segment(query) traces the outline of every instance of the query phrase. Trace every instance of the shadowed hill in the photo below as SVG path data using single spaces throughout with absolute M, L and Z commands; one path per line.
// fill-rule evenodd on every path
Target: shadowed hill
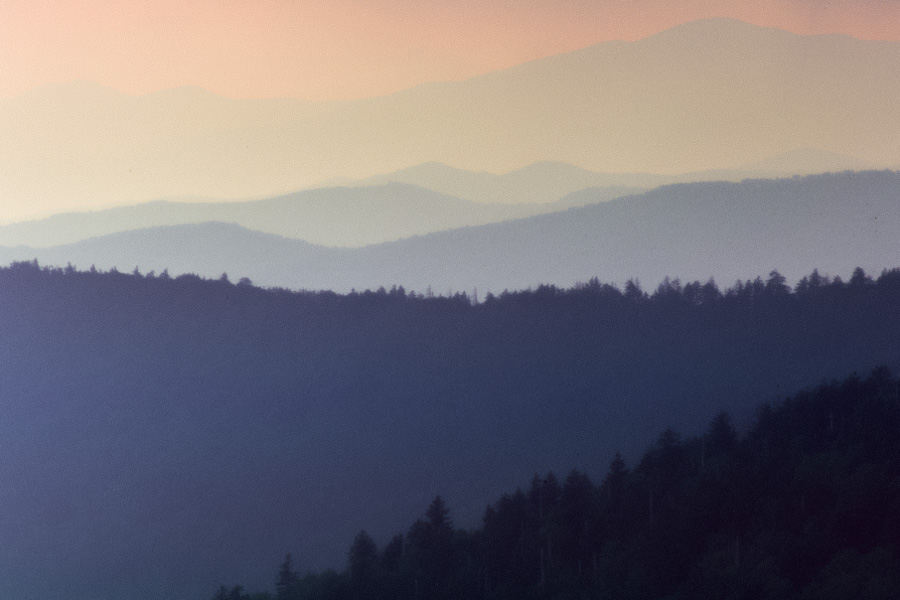
M 476 525 L 486 504 L 537 472 L 575 468 L 593 474 L 603 471 L 617 449 L 630 461 L 666 426 L 693 435 L 719 410 L 731 410 L 740 424 L 757 403 L 840 373 L 868 371 L 877 364 L 900 367 L 900 274 L 889 271 L 874 281 L 858 270 L 845 284 L 812 275 L 792 294 L 777 274 L 723 293 L 712 285 L 667 283 L 650 297 L 629 285 L 624 292 L 596 281 L 575 290 L 543 289 L 499 296 L 474 307 L 467 298 L 412 298 L 402 290 L 346 295 L 269 291 L 227 281 L 40 269 L 29 263 L 0 269 L 0 330 L 4 375 L 0 389 L 0 469 L 5 479 L 0 495 L 1 563 L 0 596 L 25 600 L 163 600 L 205 597 L 222 582 L 241 581 L 251 589 L 269 588 L 271 568 L 290 550 L 300 571 L 344 565 L 346 546 L 363 527 L 382 543 L 413 520 L 436 493 L 445 497 L 460 528 Z
M 881 366 L 864 379 L 856 375 L 801 392 L 782 402 L 761 404 L 748 432 L 738 432 L 727 412 L 718 413 L 703 434 L 685 438 L 668 428 L 632 467 L 616 454 L 601 482 L 574 468 L 565 476 L 536 474 L 527 485 L 506 493 L 485 509 L 483 523 L 476 529 L 455 528 L 450 510 L 439 495 L 428 507 L 424 516 L 381 548 L 364 530 L 358 534 L 349 550 L 346 570 L 291 576 L 291 563 L 282 563 L 276 588 L 278 600 L 296 600 L 323 596 L 330 600 L 352 600 L 363 596 L 375 600 L 413 600 L 420 597 L 556 600 L 560 598 L 682 598 L 718 600 L 725 596 L 790 600 L 865 598 L 869 600 L 892 600 L 900 596 L 900 531 L 897 526 L 900 501 L 900 397 L 897 379 Z M 223 587 L 213 600 L 275 600 L 270 594 L 248 595 Z

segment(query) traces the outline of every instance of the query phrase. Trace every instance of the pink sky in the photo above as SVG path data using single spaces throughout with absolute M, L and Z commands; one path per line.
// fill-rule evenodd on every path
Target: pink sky
M 384 94 L 427 81 L 459 79 L 612 39 L 638 39 L 686 21 L 713 16 L 735 17 L 759 25 L 780 27 L 799 33 L 844 33 L 867 39 L 900 40 L 900 2 L 885 0 L 304 0 L 0 0 L 0 95 L 9 96 L 49 83 L 89 80 L 134 94 L 192 84 L 229 97 L 287 96 L 312 99 L 351 98 Z

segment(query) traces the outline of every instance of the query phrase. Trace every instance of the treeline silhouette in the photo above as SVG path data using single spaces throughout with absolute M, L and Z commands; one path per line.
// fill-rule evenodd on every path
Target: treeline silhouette
M 560 482 L 553 473 L 534 477 L 528 487 L 505 495 L 486 509 L 480 529 L 455 529 L 446 504 L 438 496 L 405 534 L 397 534 L 381 550 L 364 530 L 354 538 L 344 571 L 311 572 L 301 577 L 288 556 L 276 574 L 276 594 L 244 594 L 241 587 L 221 588 L 213 600 L 509 599 L 707 599 L 888 600 L 900 597 L 900 382 L 884 367 L 862 379 L 855 375 L 802 392 L 782 402 L 761 405 L 749 430 L 740 436 L 727 413 L 717 415 L 703 434 L 683 439 L 674 430 L 666 430 L 631 470 L 617 454 L 599 485 L 575 469 Z
M 544 549 L 544 590 L 612 569 L 605 561 L 652 549 L 656 562 L 643 563 L 652 594 L 675 594 L 666 573 L 682 564 L 654 541 L 665 532 L 670 496 L 688 492 L 663 477 L 640 488 L 640 455 L 667 426 L 693 439 L 724 409 L 742 432 L 756 405 L 848 372 L 868 373 L 879 364 L 900 370 L 900 269 L 871 277 L 859 269 L 844 280 L 813 273 L 791 287 L 777 272 L 723 289 L 714 282 L 666 281 L 648 292 L 632 281 L 620 288 L 594 280 L 566 289 L 548 286 L 493 295 L 411 293 L 400 288 L 342 294 L 257 288 L 250 281 L 44 267 L 29 261 L 0 268 L 0 351 L 5 369 L 0 384 L 0 461 L 9 489 L 31 489 L 28 501 L 2 505 L 12 527 L 0 555 L 21 565 L 59 564 L 67 580 L 11 574 L 36 597 L 158 598 L 207 596 L 217 582 L 241 582 L 249 589 L 266 589 L 269 569 L 290 549 L 301 571 L 315 570 L 322 590 L 341 580 L 322 569 L 343 567 L 347 544 L 363 526 L 380 544 L 407 526 L 438 492 L 462 529 L 479 524 L 484 505 L 539 472 L 577 470 L 600 481 L 617 449 L 630 468 L 625 506 L 649 529 L 615 552 L 569 544 L 560 539 Z M 515 563 L 505 558 L 459 579 L 480 597 L 514 596 L 511 572 L 524 571 L 522 585 L 541 579 L 525 537 Z M 715 573 L 739 545 L 740 565 L 751 565 L 754 543 L 742 528 L 737 536 L 721 535 L 722 563 L 704 562 Z M 32 542 L 33 531 L 45 531 L 55 514 L 67 533 L 43 545 Z M 686 461 L 704 461 L 706 473 L 718 459 L 673 442 Z M 823 478 L 820 466 L 808 464 L 809 486 Z M 807 492 L 803 510 L 813 510 L 823 498 Z M 411 581 L 423 595 L 432 583 L 423 575 Z M 792 539 L 776 538 L 770 543 L 791 553 Z M 512 527 L 499 504 L 497 527 Z M 864 563 L 881 556 L 860 548 Z M 97 573 L 117 573 L 117 578 L 98 582 Z M 687 553 L 695 538 L 680 537 Z

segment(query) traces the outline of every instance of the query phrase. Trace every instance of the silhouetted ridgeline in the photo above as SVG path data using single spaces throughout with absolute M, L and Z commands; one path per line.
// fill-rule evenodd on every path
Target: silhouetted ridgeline
M 504 495 L 486 509 L 480 528 L 456 528 L 441 497 L 434 498 L 424 517 L 379 549 L 371 536 L 361 530 L 349 550 L 345 570 L 298 575 L 289 555 L 276 574 L 276 594 L 244 594 L 241 587 L 221 588 L 212 600 L 371 600 L 488 598 L 497 600 L 590 598 L 719 600 L 726 598 L 797 600 L 891 600 L 900 597 L 900 383 L 882 367 L 863 380 L 856 376 L 800 393 L 780 403 L 761 405 L 751 428 L 740 436 L 727 413 L 718 414 L 702 434 L 683 439 L 669 428 L 630 470 L 617 454 L 598 486 L 576 469 L 561 482 L 551 473 L 533 478 L 528 488 Z
M 222 582 L 241 581 L 250 589 L 269 589 L 271 568 L 291 551 L 298 570 L 342 567 L 348 541 L 364 527 L 380 547 L 406 527 L 437 493 L 447 501 L 460 528 L 478 524 L 484 505 L 538 472 L 577 470 L 601 477 L 617 449 L 630 465 L 666 427 L 694 436 L 721 410 L 730 410 L 740 431 L 758 403 L 851 372 L 867 373 L 877 365 L 900 369 L 900 270 L 886 271 L 874 280 L 858 269 L 845 281 L 810 275 L 792 291 L 777 273 L 721 291 L 715 284 L 666 282 L 650 294 L 631 284 L 623 290 L 595 281 L 570 289 L 547 287 L 474 299 L 412 296 L 399 289 L 343 295 L 255 288 L 250 282 L 41 268 L 29 262 L 0 269 L 0 407 L 0 474 L 1 566 L 0 597 L 49 600 L 89 597 L 106 600 L 202 598 Z M 647 585 L 673 590 L 669 572 L 654 568 Z M 814 462 L 802 467 L 815 486 L 831 467 Z M 661 486 L 654 494 L 654 523 L 667 511 Z M 856 560 L 860 569 L 881 555 L 862 548 Z M 488 588 L 500 594 L 502 572 L 490 571 Z M 594 573 L 593 550 L 581 559 L 581 573 Z M 819 495 L 809 493 L 803 510 L 818 510 Z M 553 561 L 567 560 L 562 545 L 553 545 Z M 793 541 L 776 538 L 770 542 L 788 552 Z M 734 538 L 725 536 L 721 547 L 733 549 Z M 713 546 L 684 550 L 705 553 Z

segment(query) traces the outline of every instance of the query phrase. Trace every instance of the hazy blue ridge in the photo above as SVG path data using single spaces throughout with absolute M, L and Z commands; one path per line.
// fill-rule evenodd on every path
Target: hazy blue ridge
M 731 283 L 749 273 L 767 273 L 775 267 L 792 282 L 816 268 L 825 273 L 846 273 L 858 266 L 875 273 L 900 263 L 900 244 L 895 233 L 900 227 L 900 174 L 888 170 L 829 174 L 774 180 L 745 180 L 741 182 L 707 182 L 664 186 L 640 195 L 599 202 L 554 213 L 474 227 L 454 229 L 356 249 L 329 249 L 221 225 L 184 225 L 129 232 L 47 249 L 10 248 L 0 251 L 3 261 L 39 259 L 42 263 L 125 270 L 187 272 L 215 278 L 224 271 L 234 278 L 247 277 L 259 285 L 303 289 L 328 289 L 341 292 L 399 285 L 413 290 L 497 292 L 549 284 L 569 286 L 595 276 L 621 285 L 634 278 L 652 287 L 668 276 Z M 576 203 L 589 203 L 592 190 L 583 190 Z
M 470 225 L 477 225 L 564 209 L 564 204 L 522 204 L 482 203 L 464 200 L 405 183 L 390 182 L 374 186 L 312 189 L 261 200 L 233 202 L 207 202 L 158 201 L 91 212 L 67 213 L 42 219 L 0 226 L 0 246 L 17 246 L 46 247 L 66 244 L 113 233 L 151 227 L 192 224 L 214 221 L 238 224 L 247 228 L 327 246 L 361 246 Z M 623 195 L 633 190 L 629 188 L 610 188 L 597 191 L 593 202 Z

